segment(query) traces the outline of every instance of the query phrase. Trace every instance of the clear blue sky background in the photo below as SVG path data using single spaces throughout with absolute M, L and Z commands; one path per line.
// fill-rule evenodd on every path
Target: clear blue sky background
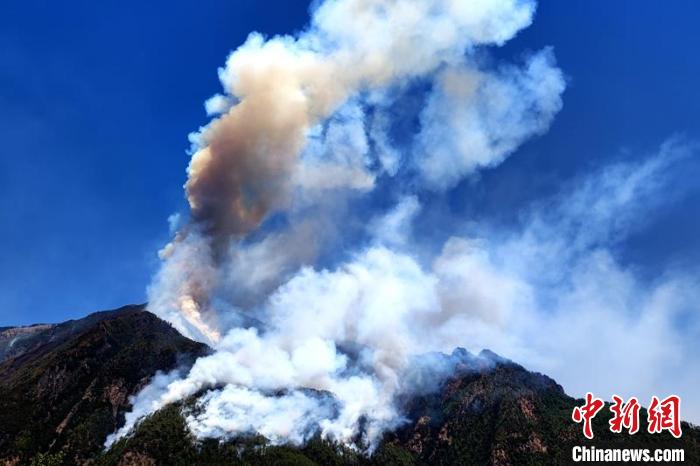
M 207 121 L 202 102 L 220 89 L 215 70 L 252 29 L 268 34 L 290 33 L 303 27 L 308 17 L 306 2 L 207 0 L 179 2 L 7 0 L 0 13 L 0 249 L 0 326 L 63 320 L 93 311 L 145 300 L 145 288 L 157 266 L 156 250 L 168 240 L 167 215 L 184 207 L 182 189 L 187 161 L 187 134 Z M 495 216 L 494 221 L 509 221 L 528 200 L 552 192 L 564 180 L 610 159 L 640 157 L 653 151 L 669 136 L 680 133 L 690 140 L 700 140 L 700 60 L 698 56 L 700 3 L 689 0 L 660 1 L 542 0 L 534 24 L 496 54 L 510 57 L 551 44 L 569 80 L 562 111 L 547 134 L 526 144 L 502 165 L 483 176 L 477 189 L 468 181 L 454 193 L 456 208 L 471 216 Z M 700 261 L 700 194 L 697 189 L 664 211 L 646 228 L 621 245 L 623 256 L 651 274 L 672 263 Z

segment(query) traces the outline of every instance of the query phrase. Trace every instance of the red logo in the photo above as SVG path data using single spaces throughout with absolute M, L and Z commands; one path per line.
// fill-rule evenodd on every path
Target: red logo
M 676 395 L 672 395 L 660 401 L 656 396 L 653 396 L 648 412 L 648 433 L 659 433 L 667 429 L 675 438 L 681 437 L 682 433 L 680 425 L 680 398 Z
M 623 399 L 616 395 L 612 395 L 613 403 L 610 409 L 613 413 L 613 417 L 609 422 L 611 432 L 617 433 L 621 433 L 623 428 L 628 429 L 629 434 L 635 434 L 639 429 L 639 414 L 640 406 L 636 397 L 630 398 L 627 402 L 623 404 Z
M 676 438 L 680 438 L 682 434 L 680 422 L 680 397 L 676 395 L 671 395 L 661 400 L 653 395 L 648 410 L 648 432 L 653 434 L 668 431 Z M 609 424 L 610 431 L 614 433 L 621 433 L 625 428 L 630 435 L 639 432 L 639 414 L 641 407 L 636 397 L 631 397 L 626 403 L 619 395 L 613 395 L 610 410 L 613 414 Z M 577 423 L 583 423 L 583 433 L 586 438 L 593 439 L 592 420 L 604 406 L 603 400 L 595 397 L 589 391 L 586 395 L 584 405 L 575 407 L 572 413 L 572 420 Z
M 572 418 L 575 422 L 579 423 L 583 422 L 583 433 L 588 439 L 592 439 L 594 436 L 592 428 L 592 420 L 599 411 L 603 408 L 604 404 L 603 400 L 594 397 L 592 393 L 588 392 L 586 395 L 586 403 L 581 407 L 575 407 L 572 414 Z

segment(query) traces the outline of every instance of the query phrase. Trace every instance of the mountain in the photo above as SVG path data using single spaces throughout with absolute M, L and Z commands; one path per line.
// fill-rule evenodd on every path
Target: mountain
M 139 391 L 157 371 L 190 364 L 193 359 L 208 352 L 208 347 L 184 338 L 169 325 L 138 306 L 128 306 L 117 310 L 97 313 L 61 324 L 0 329 L 0 464 L 70 465 L 75 464 L 121 465 L 219 465 L 223 464 L 376 465 L 569 464 L 573 445 L 631 448 L 684 448 L 687 464 L 700 464 L 700 429 L 684 422 L 682 439 L 646 433 L 646 411 L 640 412 L 641 431 L 633 436 L 609 433 L 607 425 L 611 413 L 605 408 L 594 420 L 595 441 L 585 440 L 580 426 L 571 422 L 571 411 L 583 402 L 569 397 L 555 381 L 487 351 L 475 356 L 460 348 L 450 355 L 438 355 L 437 363 L 450 363 L 451 374 L 439 388 L 400 399 L 407 421 L 394 432 L 388 433 L 371 456 L 316 437 L 303 447 L 269 445 L 263 437 L 248 435 L 224 442 L 215 440 L 195 441 L 187 429 L 182 410 L 195 408 L 196 398 L 165 407 L 142 421 L 133 434 L 115 443 L 109 451 L 101 452 L 106 436 L 120 426 L 129 407 L 129 396 Z
M 205 346 L 184 338 L 168 324 L 143 310 L 143 306 L 127 306 L 117 310 L 95 313 L 84 318 L 59 324 L 5 329 L 0 335 L 4 350 L 0 362 L 0 464 L 27 464 L 41 452 L 61 452 L 69 464 L 83 463 L 100 452 L 105 438 L 123 422 L 123 415 L 129 406 L 128 398 L 145 385 L 156 371 L 170 369 L 208 351 Z

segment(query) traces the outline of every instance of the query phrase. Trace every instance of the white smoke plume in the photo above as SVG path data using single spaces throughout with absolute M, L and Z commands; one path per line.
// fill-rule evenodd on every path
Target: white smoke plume
M 392 211 L 368 224 L 374 241 L 334 270 L 303 267 L 267 298 L 260 317 L 266 328 L 236 328 L 228 332 L 211 356 L 199 359 L 186 377 L 172 376 L 167 385 L 158 380 L 134 400 L 135 412 L 143 413 L 205 390 L 197 411 L 187 416 L 190 427 L 197 436 L 224 438 L 257 431 L 276 443 L 301 443 L 316 433 L 350 444 L 357 437 L 360 420 L 367 421 L 364 440 L 371 445 L 386 430 L 402 422 L 394 402 L 397 394 L 425 390 L 416 381 L 415 358 L 433 351 L 448 352 L 461 344 L 473 349 L 488 347 L 555 376 L 578 395 L 590 389 L 603 396 L 619 393 L 648 397 L 655 393 L 677 392 L 686 398 L 686 416 L 699 415 L 692 399 L 700 371 L 690 343 L 700 337 L 698 276 L 669 272 L 649 284 L 615 257 L 614 245 L 639 227 L 678 173 L 673 169 L 692 149 L 671 141 L 642 162 L 617 164 L 576 180 L 557 195 L 533 207 L 520 226 L 505 234 L 488 231 L 449 238 L 433 261 L 423 264 L 411 251 L 411 226 L 421 209 L 416 197 L 406 197 Z M 126 434 L 139 417 L 131 416 L 119 435 Z M 589 364 L 572 366 L 584 353 Z M 430 369 L 440 374 L 438 364 L 431 360 Z M 678 321 L 686 321 L 683 332 Z
M 295 37 L 275 37 L 267 40 L 255 32 L 230 56 L 219 74 L 225 93 L 207 101 L 207 112 L 219 115 L 192 137 L 193 151 L 185 187 L 191 211 L 191 220 L 162 252 L 165 264 L 149 293 L 152 311 L 170 320 L 185 334 L 213 343 L 222 335 L 220 317 L 211 300 L 217 288 L 227 286 L 216 271 L 226 262 L 231 243 L 242 240 L 275 212 L 292 211 L 342 190 L 369 191 L 383 171 L 373 160 L 390 161 L 373 150 L 375 137 L 388 153 L 393 151 L 382 130 L 367 131 L 367 104 L 372 102 L 381 114 L 381 102 L 389 102 L 408 84 L 418 78 L 434 82 L 434 93 L 422 116 L 423 128 L 413 164 L 419 176 L 439 186 L 437 164 L 455 165 L 448 182 L 479 167 L 497 164 L 528 136 L 542 131 L 560 108 L 564 81 L 548 49 L 533 55 L 522 69 L 512 66 L 495 71 L 479 69 L 477 55 L 480 46 L 501 45 L 533 20 L 534 2 L 525 0 L 482 0 L 474 2 L 455 0 L 334 0 L 320 3 L 314 10 L 309 28 Z M 426 145 L 445 121 L 450 138 L 427 150 Z M 459 140 L 460 149 L 444 161 L 450 145 Z
M 421 195 L 449 190 L 467 176 L 501 163 L 529 138 L 545 132 L 561 107 L 565 81 L 550 48 L 531 53 L 515 65 L 487 59 L 489 49 L 503 44 L 532 22 L 536 4 L 526 0 L 327 0 L 316 5 L 309 26 L 298 35 L 268 38 L 255 33 L 230 55 L 219 75 L 225 91 L 205 103 L 214 120 L 191 137 L 193 149 L 185 190 L 192 214 L 161 253 L 164 263 L 149 289 L 149 309 L 172 323 L 186 335 L 213 345 L 214 353 L 198 360 L 187 374 L 163 375 L 134 399 L 134 411 L 108 444 L 131 430 L 140 417 L 167 404 L 200 394 L 197 409 L 186 413 L 191 431 L 199 437 L 228 437 L 257 432 L 276 443 L 302 443 L 315 433 L 349 444 L 375 445 L 383 433 L 403 422 L 396 396 L 414 389 L 415 360 L 419 355 L 464 346 L 474 349 L 489 348 L 551 374 L 577 395 L 586 390 L 644 396 L 657 392 L 692 393 L 700 369 L 687 350 L 699 335 L 697 275 L 670 271 L 649 282 L 618 257 L 614 246 L 660 203 L 659 192 L 674 175 L 671 167 L 694 149 L 672 141 L 643 162 L 620 164 L 592 173 L 545 202 L 533 206 L 518 227 L 504 232 L 481 226 L 451 236 L 435 254 L 414 238 L 411 226 L 422 217 Z M 417 83 L 428 90 L 410 141 L 397 141 L 391 129 L 405 116 L 397 108 Z M 398 202 L 378 216 L 368 200 L 376 192 L 389 192 Z M 590 350 L 589 361 L 606 361 L 586 368 L 566 366 Z M 691 406 L 689 416 L 700 416 L 699 406 Z M 577 372 L 587 371 L 587 386 Z

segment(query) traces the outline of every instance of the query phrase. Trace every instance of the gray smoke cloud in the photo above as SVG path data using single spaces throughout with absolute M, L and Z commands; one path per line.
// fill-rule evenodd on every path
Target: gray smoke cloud
M 561 107 L 565 81 L 549 48 L 531 54 L 520 63 L 494 67 L 482 59 L 488 47 L 500 46 L 532 22 L 535 4 L 526 0 L 327 0 L 316 5 L 308 28 L 296 36 L 265 38 L 255 32 L 231 54 L 219 74 L 224 91 L 204 104 L 213 120 L 190 137 L 193 145 L 185 191 L 192 214 L 161 253 L 163 264 L 149 288 L 149 310 L 171 322 L 183 334 L 211 345 L 215 353 L 197 360 L 189 373 L 160 375 L 133 400 L 134 408 L 126 423 L 106 444 L 128 433 L 139 419 L 165 405 L 204 392 L 197 409 L 186 415 L 191 431 L 199 437 L 225 437 L 258 431 L 275 443 L 301 443 L 314 433 L 351 445 L 359 436 L 371 449 L 384 432 L 402 421 L 395 397 L 411 390 L 417 355 L 472 344 L 517 339 L 520 334 L 505 331 L 520 320 L 514 310 L 534 308 L 529 281 L 491 262 L 489 250 L 476 238 L 451 238 L 432 261 L 420 261 L 411 238 L 411 225 L 421 208 L 417 193 L 445 191 L 473 172 L 499 164 L 525 140 L 545 131 Z M 417 80 L 430 84 L 429 94 L 419 115 L 420 126 L 409 147 L 395 143 L 390 130 L 397 116 L 390 108 Z M 398 186 L 406 194 L 394 208 L 382 214 L 350 207 L 353 201 L 386 186 Z M 322 265 L 324 244 L 348 244 L 351 231 L 361 231 L 366 239 L 331 266 Z M 284 226 L 266 229 L 266 221 L 284 217 Z

